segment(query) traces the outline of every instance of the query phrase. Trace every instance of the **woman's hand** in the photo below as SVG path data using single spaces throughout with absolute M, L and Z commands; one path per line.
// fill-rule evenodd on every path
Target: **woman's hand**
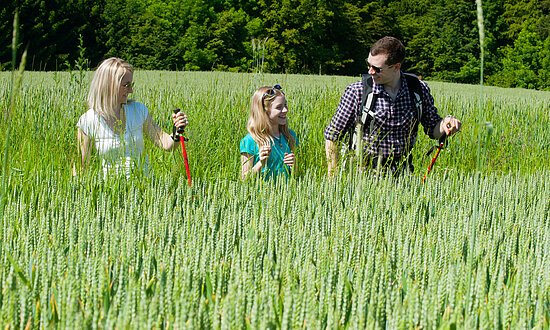
M 173 114 L 172 115 L 173 122 L 175 127 L 180 128 L 182 128 L 187 126 L 189 122 L 188 121 L 187 115 L 184 112 L 180 111 L 180 112 Z
M 291 167 L 293 167 L 295 164 L 295 157 L 294 153 L 285 153 L 283 161 L 284 163 L 285 164 Z

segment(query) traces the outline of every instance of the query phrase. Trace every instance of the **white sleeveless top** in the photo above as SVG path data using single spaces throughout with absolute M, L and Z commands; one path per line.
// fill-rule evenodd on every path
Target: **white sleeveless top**
M 130 175 L 131 169 L 137 166 L 142 167 L 146 172 L 148 165 L 148 161 L 145 156 L 142 160 L 142 154 L 144 149 L 143 126 L 148 116 L 148 109 L 144 104 L 130 100 L 124 107 L 126 119 L 126 126 L 122 137 L 114 132 L 106 123 L 104 119 L 91 108 L 79 118 L 77 125 L 89 138 L 93 139 L 95 148 L 102 161 L 103 172 L 105 177 L 111 170 L 119 174 L 123 168 L 126 177 Z

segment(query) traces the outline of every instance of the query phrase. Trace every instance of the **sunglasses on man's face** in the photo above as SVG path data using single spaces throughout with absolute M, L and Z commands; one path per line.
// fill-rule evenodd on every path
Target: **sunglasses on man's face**
M 392 67 L 394 65 L 390 65 L 385 68 L 381 67 L 374 66 L 367 62 L 369 72 L 371 68 L 376 72 L 374 73 L 378 73 L 378 74 L 383 71 Z
M 276 90 L 280 90 L 279 91 L 284 94 L 282 91 L 282 88 L 280 84 L 275 84 L 273 87 L 268 89 L 262 96 L 262 101 L 266 99 L 268 100 L 276 96 Z

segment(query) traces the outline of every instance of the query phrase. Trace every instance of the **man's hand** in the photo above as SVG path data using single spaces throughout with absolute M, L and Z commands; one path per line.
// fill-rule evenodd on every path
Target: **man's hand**
M 450 136 L 460 131 L 461 127 L 461 121 L 456 118 L 456 117 L 449 115 L 448 115 L 439 122 L 439 125 L 434 126 L 434 137 L 437 139 L 441 138 L 443 135 Z

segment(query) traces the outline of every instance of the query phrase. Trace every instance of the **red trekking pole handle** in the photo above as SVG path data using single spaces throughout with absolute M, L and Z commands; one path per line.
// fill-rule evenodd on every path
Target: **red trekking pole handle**
M 185 173 L 186 171 L 188 185 L 191 186 L 191 177 L 189 165 L 188 158 L 185 145 L 185 141 L 187 140 L 183 135 L 184 131 L 184 127 L 177 127 L 173 126 L 173 135 L 172 137 L 175 142 L 179 141 L 181 145 L 183 158 L 184 159 Z M 179 110 L 181 109 L 177 108 L 173 110 L 174 114 L 176 114 L 181 111 Z

